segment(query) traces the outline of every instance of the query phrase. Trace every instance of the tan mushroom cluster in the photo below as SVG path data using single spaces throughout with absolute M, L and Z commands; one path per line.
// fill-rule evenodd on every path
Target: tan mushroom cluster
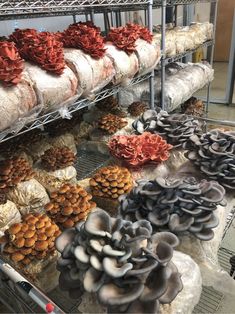
M 95 196 L 116 199 L 121 195 L 127 193 L 131 190 L 133 186 L 133 182 L 131 174 L 127 168 L 115 166 L 107 166 L 109 167 L 104 167 L 98 170 L 95 174 L 90 180 L 90 185 L 92 193 Z
M 70 228 L 74 226 L 78 221 L 85 219 L 88 214 L 92 209 L 96 207 L 96 205 L 92 200 L 91 202 L 92 196 L 88 193 L 82 188 L 78 185 L 64 184 L 59 190 L 50 194 L 51 202 L 46 205 L 45 208 L 48 214 L 54 222 L 58 224 L 62 228 Z
M 98 127 L 102 130 L 103 130 L 109 134 L 113 134 L 127 125 L 128 123 L 126 120 L 118 116 L 112 114 L 108 114 L 104 116 L 98 121 Z
M 203 101 L 194 97 L 192 97 L 186 101 L 181 107 L 182 113 L 195 116 L 199 116 L 199 117 L 203 116 L 205 107 Z
M 55 252 L 54 240 L 61 234 L 58 226 L 54 223 L 51 220 L 47 215 L 43 214 L 36 213 L 34 214 L 28 214 L 22 217 L 22 223 L 16 223 L 11 225 L 9 229 L 5 231 L 5 235 L 0 239 L 0 243 L 5 243 L 4 252 L 13 262 L 20 263 L 20 265 L 29 265 L 32 261 L 45 259 Z
M 18 157 L 14 157 L 9 159 L 3 160 L 0 163 L 0 191 L 2 190 L 3 191 L 16 186 L 18 183 L 32 179 L 34 177 L 34 173 L 31 166 L 30 165 L 24 158 Z
M 133 102 L 128 108 L 128 113 L 129 111 L 130 115 L 135 117 L 139 116 L 143 113 L 148 109 L 148 107 L 145 103 L 141 102 L 140 102 L 136 101 L 138 102 Z
M 72 150 L 65 146 L 61 147 L 53 147 L 45 151 L 42 157 L 41 156 L 41 161 L 42 167 L 48 171 L 53 171 L 61 169 L 63 169 L 74 164 L 75 159 L 75 155 Z

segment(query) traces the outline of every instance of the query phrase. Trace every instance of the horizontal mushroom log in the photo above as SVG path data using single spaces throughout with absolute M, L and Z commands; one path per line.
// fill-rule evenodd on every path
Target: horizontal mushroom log
M 203 180 L 197 183 L 195 179 L 191 178 L 173 181 L 168 181 L 160 178 L 151 181 L 143 180 L 137 181 L 137 187 L 134 187 L 130 193 L 119 198 L 120 202 L 120 211 L 123 218 L 128 219 L 134 222 L 144 219 L 148 220 L 156 231 L 169 229 L 172 232 L 178 234 L 186 231 L 191 233 L 200 240 L 211 240 L 214 235 L 213 228 L 220 224 L 214 212 L 219 204 L 223 205 L 223 200 L 225 193 L 224 188 L 216 182 Z
M 104 167 L 98 170 L 95 174 L 90 180 L 90 184 L 91 190 L 93 196 L 105 197 L 107 198 L 118 199 L 119 196 L 130 191 L 133 185 L 133 182 L 131 174 L 127 168 L 120 167 L 116 166 L 110 166 L 108 167 Z
M 34 175 L 34 173 L 30 165 L 24 158 L 18 157 L 14 157 L 12 158 L 0 161 L 0 190 L 4 191 L 5 190 L 15 187 L 18 183 L 32 179 Z
M 43 260 L 55 252 L 54 242 L 56 238 L 61 233 L 58 226 L 52 222 L 50 218 L 44 214 L 37 214 L 28 214 L 23 217 L 21 223 L 17 223 L 10 226 L 10 228 L 5 231 L 5 235 L 0 239 L 0 243 L 5 244 L 3 251 L 3 253 L 9 257 L 13 262 L 19 263 L 19 266 L 27 265 L 34 261 L 39 260 Z
M 182 284 L 180 276 L 176 267 L 172 262 L 173 250 L 179 243 L 178 239 L 174 234 L 167 232 L 163 232 L 152 235 L 152 228 L 150 222 L 143 220 L 134 223 L 117 218 L 111 218 L 104 210 L 98 210 L 89 214 L 86 221 L 78 224 L 72 229 L 68 229 L 59 236 L 56 241 L 56 246 L 61 255 L 58 261 L 57 267 L 60 272 L 60 285 L 63 290 L 69 291 L 71 297 L 79 298 L 83 290 L 92 293 L 97 293 L 98 300 L 107 307 L 109 313 L 138 313 L 140 309 L 146 309 L 142 312 L 155 313 L 161 303 L 171 303 L 177 295 L 182 290 Z
M 213 130 L 209 132 L 200 136 L 195 135 L 190 137 L 190 143 L 189 150 L 187 156 L 195 165 L 199 167 L 200 171 L 207 175 L 210 179 L 218 181 L 222 185 L 226 188 L 231 189 L 235 189 L 235 132 L 223 132 L 219 130 Z
M 48 214 L 54 222 L 58 224 L 62 228 L 70 228 L 74 226 L 78 221 L 85 219 L 87 215 L 92 209 L 96 207 L 95 203 L 91 201 L 92 197 L 89 193 L 86 192 L 83 188 L 78 185 L 64 184 L 59 190 L 50 194 L 51 202 L 45 205 L 45 208 Z
M 201 129 L 198 121 L 194 118 L 189 116 L 185 114 L 169 114 L 164 111 L 148 110 L 143 113 L 141 117 L 134 121 L 132 126 L 135 130 L 137 134 L 141 134 L 145 132 L 149 132 L 153 133 L 158 134 L 164 138 L 167 142 L 171 144 L 175 147 L 186 146 L 188 140 L 192 135 L 196 134 L 201 133 Z
M 63 169 L 74 164 L 75 160 L 75 155 L 68 147 L 64 146 L 62 147 L 53 147 L 45 151 L 41 158 L 41 161 L 42 167 L 49 171 L 53 171 L 61 169 Z

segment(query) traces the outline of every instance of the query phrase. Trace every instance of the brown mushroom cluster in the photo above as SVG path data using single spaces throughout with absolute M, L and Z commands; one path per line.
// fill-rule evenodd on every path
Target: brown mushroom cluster
M 106 98 L 105 98 L 97 103 L 96 106 L 96 107 L 102 111 L 109 112 L 110 112 L 114 109 L 117 109 L 119 106 L 118 100 L 114 96 L 110 96 Z
M 139 116 L 145 112 L 148 108 L 147 104 L 143 103 L 144 102 L 140 102 L 136 101 L 138 102 L 133 102 L 128 108 L 128 113 L 129 111 L 130 115 L 135 117 Z
M 65 146 L 61 147 L 53 147 L 45 151 L 42 157 L 41 156 L 41 161 L 42 167 L 48 171 L 53 171 L 61 169 L 63 169 L 74 164 L 75 160 L 75 155 L 72 151 L 72 150 Z
M 109 134 L 113 134 L 117 132 L 119 130 L 125 127 L 128 123 L 126 120 L 116 115 L 111 114 L 107 114 L 99 119 L 98 124 L 99 129 L 100 129 L 108 133 Z
M 45 205 L 46 211 L 53 221 L 57 224 L 62 228 L 70 228 L 74 226 L 78 222 L 85 219 L 88 214 L 92 209 L 96 207 L 95 203 L 91 201 L 92 197 L 89 193 L 86 192 L 83 188 L 78 185 L 64 184 L 59 190 L 50 194 L 51 202 Z
M 158 109 L 160 110 L 148 110 L 143 113 L 132 125 L 135 130 L 137 134 L 142 134 L 147 131 L 161 136 L 170 144 L 174 145 L 174 147 L 186 146 L 189 139 L 192 135 L 201 133 L 201 128 L 198 121 L 194 117 L 183 114 L 169 114 L 165 111 Z
M 18 183 L 32 179 L 34 177 L 34 173 L 30 164 L 24 158 L 18 157 L 14 157 L 12 158 L 0 161 L 0 191 L 6 191 L 10 188 L 11 188 L 15 187 Z
M 203 116 L 204 112 L 204 106 L 205 108 L 203 101 L 194 97 L 189 98 L 184 104 L 181 105 L 181 109 L 182 113 L 189 115 L 197 116 L 199 117 Z
M 2 193 L 0 193 L 0 205 L 4 205 L 7 201 L 7 198 L 6 194 Z
M 98 170 L 95 174 L 90 180 L 90 184 L 92 195 L 102 197 L 116 199 L 121 195 L 129 192 L 133 186 L 133 182 L 131 174 L 127 168 L 115 166 L 107 166 L 109 167 L 104 167 Z
M 16 223 L 11 225 L 9 229 L 5 231 L 5 235 L 0 239 L 0 243 L 5 245 L 3 251 L 12 261 L 20 264 L 21 266 L 30 264 L 32 261 L 45 259 L 55 252 L 55 248 L 54 241 L 61 233 L 58 226 L 54 223 L 51 220 L 47 215 L 43 214 L 36 213 L 34 214 L 28 214 L 22 217 L 22 223 Z

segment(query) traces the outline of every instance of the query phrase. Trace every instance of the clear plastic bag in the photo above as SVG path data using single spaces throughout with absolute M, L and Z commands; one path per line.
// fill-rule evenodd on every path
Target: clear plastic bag
M 24 73 L 23 78 L 21 82 L 15 86 L 9 87 L 5 87 L 0 84 L 0 131 L 5 130 L 5 134 L 12 132 L 16 133 L 26 124 L 24 123 L 30 122 L 30 119 L 34 118 L 38 115 L 42 108 L 42 106 L 37 103 L 37 98 L 33 88 L 33 85 L 30 81 L 26 73 Z M 3 131 L 2 138 L 6 137 L 5 136 Z
M 66 66 L 62 75 L 53 75 L 49 73 L 37 66 L 29 63 L 25 63 L 25 70 L 33 83 L 36 94 L 38 99 L 38 103 L 41 103 L 43 106 L 43 110 L 46 111 L 54 110 L 60 107 L 68 105 L 75 101 L 79 95 L 77 90 L 78 82 L 76 76 L 70 68 Z
M 21 214 L 22 215 L 26 214 L 30 212 L 43 212 L 43 206 L 48 203 L 50 201 L 47 193 L 45 189 L 37 180 L 33 179 L 31 179 L 31 180 L 19 183 L 16 187 L 8 192 L 8 199 L 15 203 Z
M 52 146 L 61 147 L 65 146 L 72 150 L 75 155 L 77 154 L 77 149 L 74 137 L 72 133 L 67 132 L 62 135 L 54 137 L 50 137 L 48 140 L 49 144 Z
M 132 55 L 128 55 L 123 51 L 118 49 L 113 45 L 111 43 L 107 43 L 105 46 L 106 52 L 106 56 L 108 56 L 112 62 L 115 70 L 115 74 L 112 80 L 113 84 L 120 84 L 120 83 L 125 86 L 129 84 L 131 79 L 136 75 L 139 69 L 139 64 L 138 59 L 135 53 L 130 54 Z
M 40 184 L 49 192 L 51 192 L 59 189 L 62 185 L 66 183 L 70 183 L 72 184 L 76 182 L 77 171 L 76 170 L 73 166 L 69 166 L 63 169 L 57 170 L 52 172 L 48 172 L 41 169 L 40 167 L 40 163 L 39 163 L 37 168 L 35 169 L 36 175 L 35 177 Z
M 68 65 L 72 70 L 75 74 L 78 80 L 78 94 L 82 95 L 85 97 L 93 97 L 96 92 L 97 92 L 110 83 L 115 73 L 113 65 L 110 59 L 106 56 L 98 60 L 94 59 L 88 55 L 82 52 L 81 50 L 77 49 L 66 48 L 64 51 L 65 59 Z
M 14 203 L 8 200 L 6 203 L 7 204 L 0 205 L 0 236 L 2 236 L 3 235 L 5 230 L 8 229 L 11 224 L 17 223 L 21 221 L 21 215 L 19 211 Z

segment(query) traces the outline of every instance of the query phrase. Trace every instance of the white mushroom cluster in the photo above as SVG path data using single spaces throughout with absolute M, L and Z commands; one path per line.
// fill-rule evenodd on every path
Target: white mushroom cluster
M 132 125 L 135 130 L 137 134 L 141 134 L 145 132 L 149 132 L 153 133 L 158 134 L 164 138 L 169 143 L 177 147 L 186 146 L 187 141 L 192 135 L 197 134 L 201 132 L 201 128 L 198 121 L 194 117 L 183 114 L 169 114 L 165 111 L 161 110 L 147 110 L 135 121 L 134 121 Z
M 200 171 L 202 172 L 211 179 L 217 181 L 226 188 L 231 189 L 235 189 L 235 132 L 224 132 L 216 129 L 209 132 L 200 136 L 195 135 L 190 138 L 191 144 L 190 150 L 187 154 L 187 156 L 195 165 L 199 167 Z
M 120 212 L 123 218 L 133 222 L 147 219 L 151 224 L 155 231 L 168 230 L 174 233 L 179 234 L 183 232 L 190 232 L 196 237 L 201 240 L 211 240 L 214 235 L 213 229 L 220 223 L 214 212 L 219 204 L 223 205 L 223 200 L 225 193 L 224 188 L 218 182 L 202 180 L 198 184 L 194 178 L 189 178 L 178 180 L 170 181 L 160 178 L 151 181 L 143 180 L 138 181 L 136 187 L 134 187 L 130 193 L 120 197 Z
M 134 223 L 118 218 L 111 218 L 108 213 L 102 210 L 98 210 L 89 214 L 88 219 L 84 222 L 80 223 L 74 228 L 66 230 L 57 238 L 56 246 L 61 255 L 58 261 L 58 270 L 61 272 L 60 277 L 60 287 L 65 290 L 68 290 L 72 297 L 79 298 L 83 291 L 97 294 L 98 300 L 107 307 L 109 313 L 156 313 L 160 304 L 170 304 L 182 288 L 182 282 L 176 266 L 171 261 L 173 254 L 173 248 L 179 244 L 179 240 L 174 234 L 167 232 L 162 232 L 152 235 L 152 228 L 150 223 L 145 220 L 138 221 Z

